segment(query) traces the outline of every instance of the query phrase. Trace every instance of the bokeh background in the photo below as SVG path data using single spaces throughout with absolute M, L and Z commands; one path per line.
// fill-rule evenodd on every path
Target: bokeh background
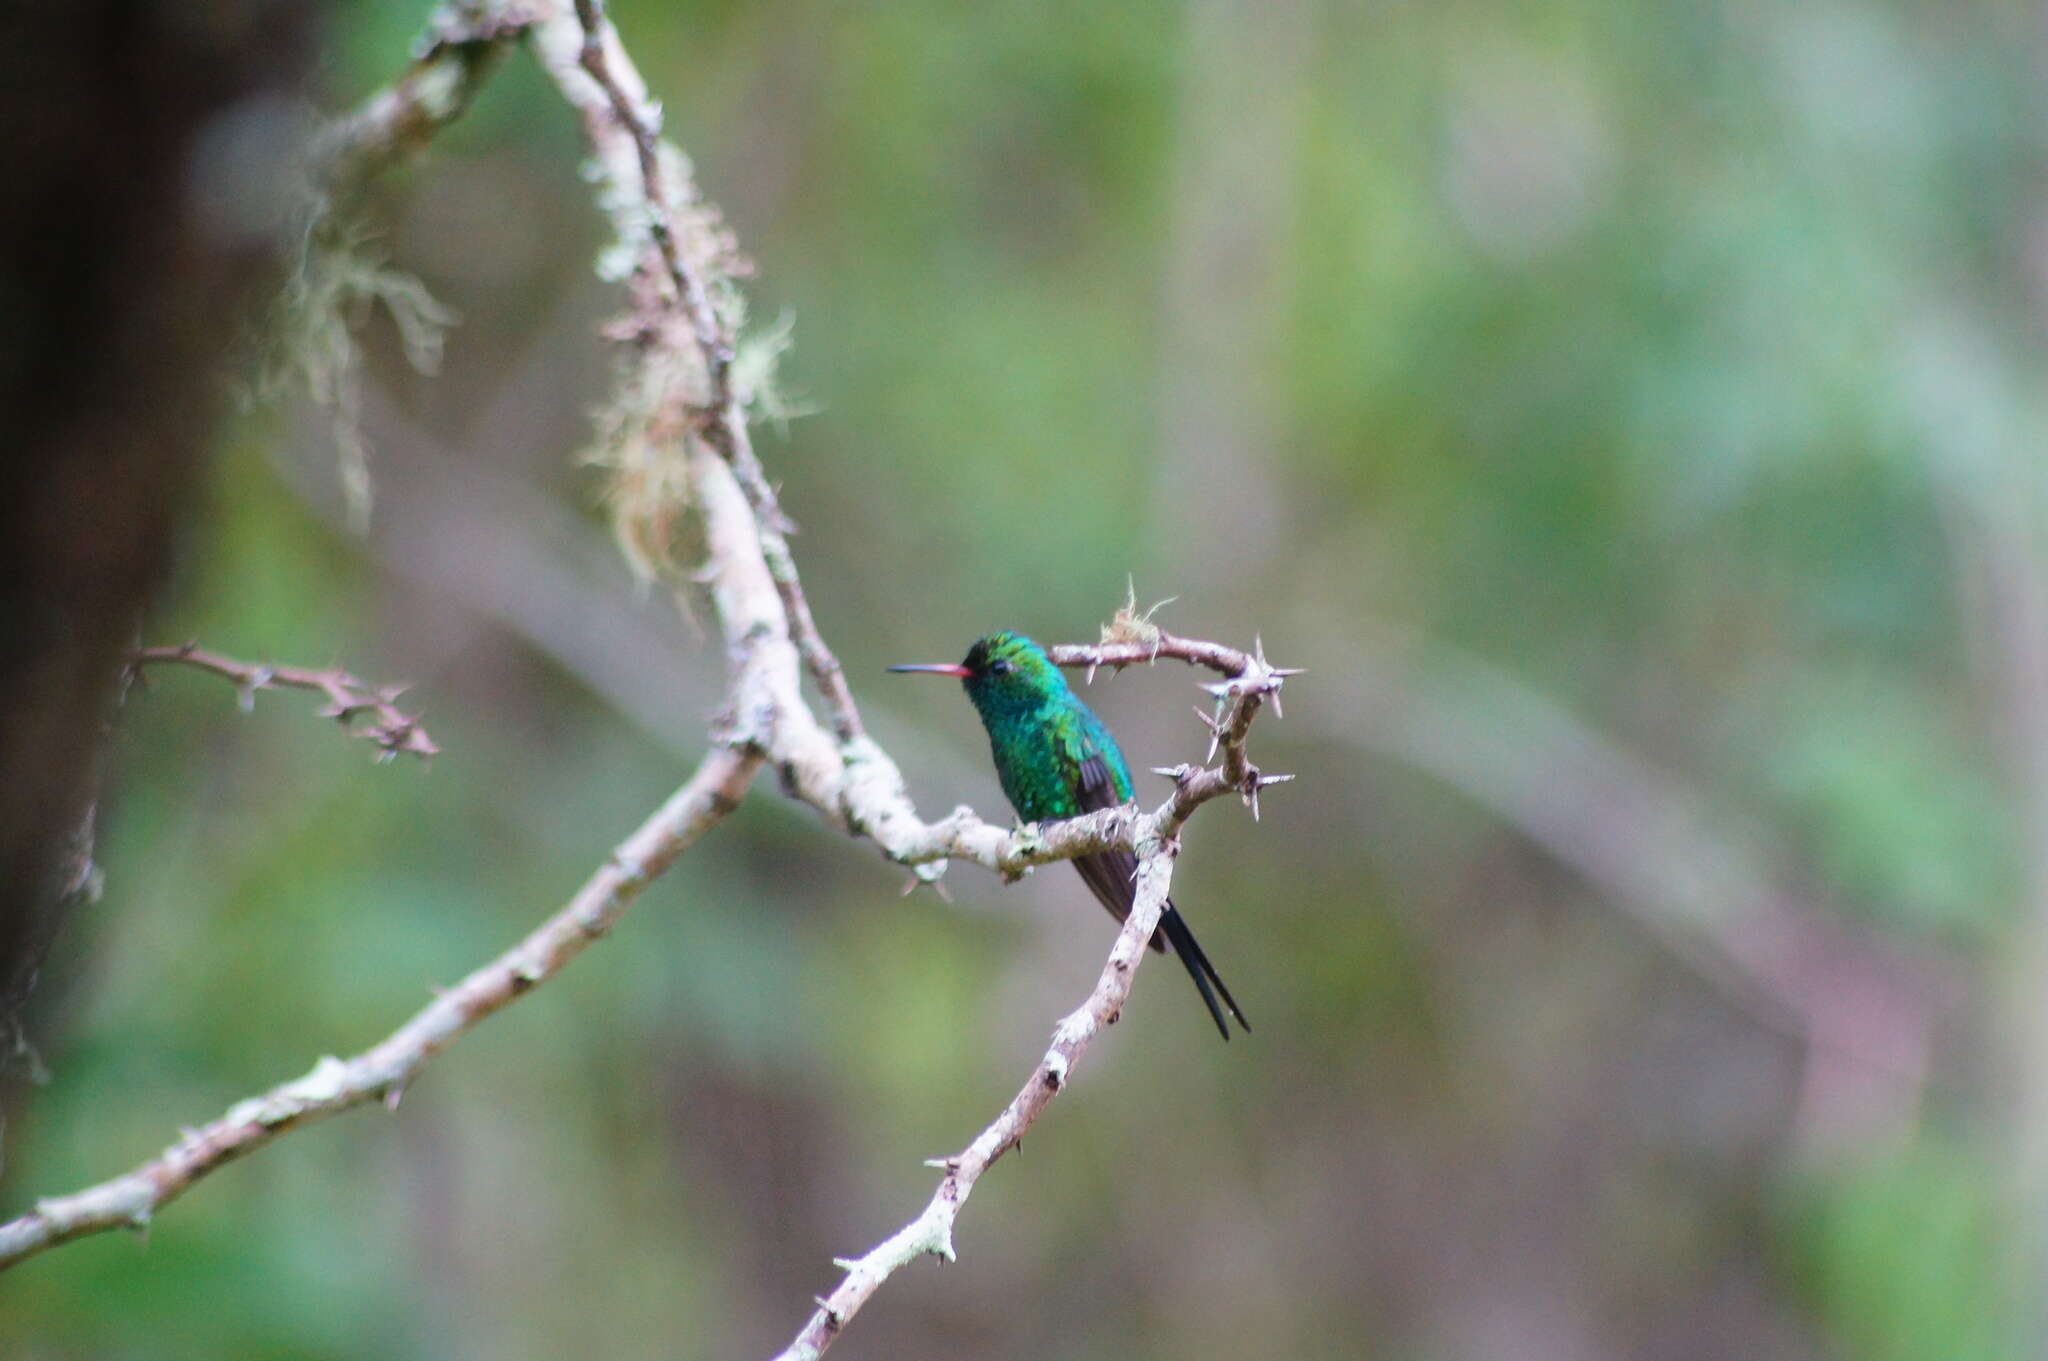
M 848 1358 L 2000 1358 L 2040 1353 L 2048 1125 L 2048 565 L 2039 467 L 2048 253 L 2042 18 L 2035 6 L 1726 3 L 618 4 L 620 29 L 751 256 L 754 326 L 792 330 L 781 379 L 809 413 L 761 434 L 821 625 L 925 810 L 1001 808 L 978 725 L 952 686 L 881 674 L 889 661 L 951 659 L 992 626 L 1087 642 L 1132 581 L 1168 625 L 1311 668 L 1255 733 L 1256 759 L 1301 776 L 1250 818 L 1219 804 L 1193 826 L 1177 896 L 1258 1029 L 1222 1046 L 1182 976 L 1156 965 L 1066 1096 L 963 1214 L 959 1265 L 903 1273 L 839 1344 Z M 377 505 L 366 536 L 346 529 L 331 421 L 295 400 L 230 416 L 150 638 L 403 680 L 445 754 L 430 768 L 374 765 L 295 694 L 264 694 L 248 716 L 213 678 L 164 672 L 121 711 L 103 817 L 104 899 L 74 920 L 39 994 L 44 1081 L 6 1132 L 5 1209 L 115 1173 L 243 1095 L 366 1044 L 554 907 L 689 767 L 718 690 L 717 647 L 621 565 L 581 450 L 608 372 L 594 329 L 615 310 L 571 114 L 517 55 L 462 122 L 370 204 L 373 246 L 460 314 L 438 376 L 414 374 L 386 317 L 367 319 L 362 400 Z M 221 1172 L 135 1237 L 83 1240 L 0 1279 L 0 1352 L 32 1358 L 760 1357 L 786 1342 L 834 1271 L 925 1203 L 929 1156 L 958 1148 L 997 1110 L 1097 971 L 1113 926 L 1062 869 L 1009 889 L 962 869 L 946 905 L 764 784 L 586 959 L 439 1061 L 394 1114 L 356 1112 Z M 1190 672 L 1099 678 L 1090 694 L 1141 767 L 1200 754 Z M 342 108 L 398 71 L 422 14 L 360 5 L 331 15 L 315 98 Z

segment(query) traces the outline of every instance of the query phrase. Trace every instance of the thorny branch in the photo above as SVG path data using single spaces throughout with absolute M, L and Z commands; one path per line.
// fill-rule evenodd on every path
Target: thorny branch
M 660 117 L 598 0 L 575 0 L 574 10 L 506 5 L 468 4 L 438 10 L 431 33 L 464 23 L 493 43 L 523 31 L 564 98 L 578 111 L 601 177 L 600 201 L 621 241 L 634 250 L 632 357 L 646 372 L 621 376 L 622 390 L 648 395 L 645 429 L 663 432 L 684 506 L 653 507 L 655 515 L 693 514 L 703 533 L 700 571 L 727 650 L 728 688 L 703 767 L 593 874 L 576 896 L 509 952 L 476 971 L 374 1048 L 349 1060 L 325 1059 L 307 1076 L 246 1101 L 130 1173 L 73 1195 L 47 1200 L 0 1230 L 0 1268 L 57 1243 L 118 1225 L 138 1226 L 204 1174 L 291 1129 L 381 1097 L 391 1102 L 426 1062 L 475 1024 L 553 974 L 616 921 L 640 890 L 734 806 L 763 765 L 774 765 L 785 791 L 930 883 L 957 857 L 1013 878 L 1031 866 L 1111 847 L 1129 847 L 1141 861 L 1138 898 L 1089 1001 L 1062 1021 L 1046 1055 L 1009 1107 L 959 1156 L 943 1161 L 944 1178 L 923 1216 L 859 1260 L 784 1356 L 815 1359 L 896 1267 L 929 1250 L 951 1257 L 951 1223 L 982 1172 L 1020 1137 L 1069 1076 L 1097 1031 L 1115 1020 L 1166 900 L 1177 832 L 1200 804 L 1234 791 L 1256 812 L 1259 789 L 1289 777 L 1262 775 L 1244 747 L 1254 717 L 1293 672 L 1270 666 L 1262 654 L 1172 636 L 1121 615 L 1101 644 L 1054 647 L 1059 664 L 1094 669 L 1172 658 L 1216 670 L 1206 763 L 1173 767 L 1174 793 L 1150 814 L 1129 806 L 1014 831 L 985 822 L 963 807 L 934 824 L 920 819 L 894 762 L 866 734 L 841 668 L 816 627 L 787 544 L 788 523 L 752 449 L 733 372 L 734 334 L 716 301 L 728 287 L 729 239 L 697 196 L 681 152 L 659 137 Z M 350 154 L 371 157 L 440 123 L 388 112 L 353 120 L 367 142 Z M 807 672 L 828 706 L 831 726 L 819 722 L 802 693 Z M 245 683 L 249 674 L 226 662 L 210 667 Z M 406 98 L 387 91 L 365 109 Z M 666 381 L 694 366 L 695 383 Z
M 73 1194 L 40 1200 L 29 1213 L 0 1226 L 0 1269 L 63 1242 L 115 1227 L 146 1229 L 155 1213 L 216 1168 L 265 1146 L 280 1135 L 377 1099 L 394 1108 L 406 1087 L 428 1062 L 480 1022 L 553 976 L 615 924 L 644 886 L 736 805 L 758 767 L 758 755 L 722 746 L 711 751 L 694 776 L 613 853 L 568 903 L 514 946 L 438 996 L 379 1044 L 348 1059 L 323 1057 L 307 1075 L 235 1104 L 219 1118 L 185 1134 L 161 1155 L 114 1179 Z
M 774 1361 L 816 1361 L 863 1305 L 896 1270 L 924 1254 L 955 1261 L 952 1231 L 958 1212 L 987 1168 L 1019 1142 L 1032 1123 L 1065 1085 L 1095 1035 L 1117 1021 L 1168 897 L 1174 843 L 1155 839 L 1142 850 L 1136 899 L 1089 998 L 1059 1023 L 1050 1046 L 1013 1100 L 960 1154 L 931 1161 L 944 1175 L 923 1213 L 858 1259 L 836 1261 L 846 1274 L 839 1286 L 823 1299 L 794 1340 Z
M 380 747 L 379 760 L 390 760 L 404 752 L 425 760 L 440 752 L 416 717 L 405 714 L 395 703 L 405 686 L 373 687 L 340 667 L 317 669 L 244 662 L 200 649 L 194 642 L 180 645 L 134 649 L 124 661 L 130 676 L 140 679 L 148 665 L 180 664 L 215 674 L 235 683 L 243 709 L 253 709 L 256 692 L 279 687 L 321 692 L 329 701 L 318 716 L 334 718 L 353 735 L 373 740 Z M 359 727 L 353 726 L 356 719 L 367 716 L 370 721 Z

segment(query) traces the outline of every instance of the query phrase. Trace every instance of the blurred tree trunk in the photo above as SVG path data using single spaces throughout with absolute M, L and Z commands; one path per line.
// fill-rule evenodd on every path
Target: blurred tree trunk
M 174 526 L 188 498 L 221 389 L 219 366 L 253 288 L 271 275 L 279 207 L 287 201 L 289 102 L 302 74 L 312 7 L 281 0 L 30 1 L 0 16 L 0 182 L 9 206 L 0 216 L 0 397 L 13 463 L 0 504 L 0 988 L 0 1023 L 15 1021 L 80 860 L 77 835 L 93 806 L 93 768 L 121 651 L 167 567 Z

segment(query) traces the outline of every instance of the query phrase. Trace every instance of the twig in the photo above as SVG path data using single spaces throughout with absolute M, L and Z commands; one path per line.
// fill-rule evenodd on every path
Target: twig
M 30 1212 L 0 1227 L 0 1270 L 62 1242 L 116 1227 L 146 1228 L 154 1214 L 212 1171 L 292 1130 L 380 1098 L 392 1106 L 425 1065 L 469 1030 L 559 971 L 618 921 L 644 886 L 736 805 L 761 764 L 759 755 L 742 747 L 714 748 L 692 778 L 623 843 L 566 904 L 514 946 L 439 996 L 379 1044 L 348 1059 L 323 1057 L 307 1075 L 245 1100 L 130 1172 L 82 1191 L 39 1201 Z
M 1136 899 L 1089 998 L 1056 1026 L 1051 1045 L 1011 1102 L 960 1154 L 932 1162 L 944 1173 L 924 1212 L 858 1259 L 837 1261 L 847 1274 L 775 1361 L 814 1361 L 832 1345 L 847 1323 L 895 1271 L 924 1254 L 954 1261 L 953 1227 L 959 1211 L 988 1167 L 1013 1147 L 1066 1084 L 1098 1032 L 1118 1019 L 1168 897 L 1174 844 L 1170 839 L 1151 839 L 1141 852 Z
M 395 704 L 403 686 L 373 687 L 340 667 L 316 669 L 243 662 L 201 649 L 191 641 L 181 645 L 135 649 L 125 657 L 130 674 L 139 678 L 146 666 L 178 663 L 230 679 L 237 687 L 243 709 L 251 710 L 256 692 L 279 687 L 322 692 L 330 702 L 318 715 L 334 718 L 354 735 L 371 739 L 380 747 L 379 761 L 392 760 L 401 752 L 428 759 L 441 751 L 415 717 L 403 713 Z M 354 719 L 368 715 L 372 721 L 361 727 L 353 727 Z
M 514 3 L 461 3 L 441 5 L 430 17 L 411 64 L 396 80 L 323 128 L 313 141 L 308 159 L 329 187 L 343 187 L 360 181 L 420 148 L 442 129 L 461 117 L 510 47 L 538 18 L 530 6 Z

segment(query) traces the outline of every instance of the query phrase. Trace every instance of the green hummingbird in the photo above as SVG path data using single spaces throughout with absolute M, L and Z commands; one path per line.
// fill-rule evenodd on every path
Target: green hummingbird
M 989 736 L 1000 785 L 1018 814 L 1029 823 L 1063 819 L 1128 802 L 1134 793 L 1127 763 L 1108 728 L 1077 695 L 1040 645 L 1019 633 L 997 632 L 976 640 L 960 664 L 905 664 L 888 670 L 959 676 Z M 1249 1032 L 1249 1023 L 1170 899 L 1149 945 L 1160 952 L 1170 943 L 1190 974 L 1225 1041 L 1230 1038 L 1223 1007 Z M 1126 919 L 1134 903 L 1137 862 L 1132 850 L 1120 849 L 1076 857 L 1074 865 L 1100 902 L 1119 921 Z

